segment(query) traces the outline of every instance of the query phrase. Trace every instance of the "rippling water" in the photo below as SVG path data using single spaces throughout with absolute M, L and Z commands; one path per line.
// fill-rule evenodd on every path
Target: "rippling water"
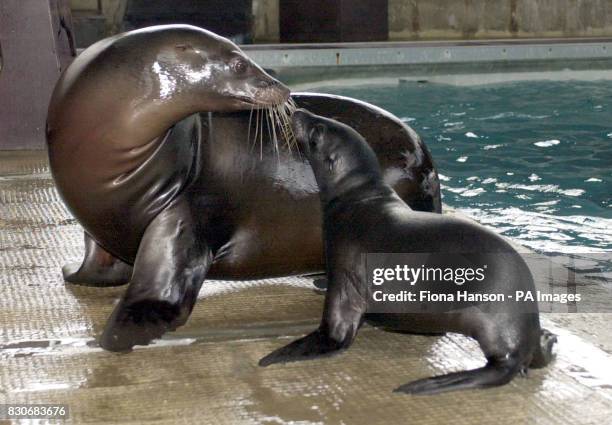
M 538 81 L 488 85 L 460 86 L 432 83 L 405 82 L 386 86 L 332 87 L 326 86 L 320 90 L 355 97 L 380 106 L 394 113 L 418 132 L 431 150 L 439 171 L 443 190 L 443 201 L 480 221 L 540 252 L 601 252 L 612 250 L 612 81 Z

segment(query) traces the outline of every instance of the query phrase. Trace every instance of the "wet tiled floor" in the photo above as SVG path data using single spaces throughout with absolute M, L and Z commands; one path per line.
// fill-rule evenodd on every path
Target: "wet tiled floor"
M 263 368 L 256 366 L 260 357 L 316 326 L 324 298 L 314 291 L 310 279 L 292 278 L 250 282 L 206 282 L 189 323 L 153 346 L 138 348 L 128 355 L 105 352 L 94 342 L 124 287 L 107 289 L 81 287 L 64 284 L 60 268 L 65 262 L 79 260 L 82 254 L 82 230 L 63 205 L 54 188 L 44 153 L 40 152 L 0 153 L 0 403 L 68 403 L 72 423 L 144 423 L 253 424 L 533 424 L 612 424 L 612 330 L 610 314 L 543 314 L 543 325 L 559 335 L 556 361 L 547 369 L 530 371 L 528 378 L 518 378 L 506 386 L 483 391 L 459 392 L 430 397 L 416 397 L 391 393 L 394 388 L 408 381 L 449 371 L 476 367 L 485 362 L 475 342 L 460 336 L 429 337 L 388 333 L 367 326 L 362 330 L 354 346 L 343 355 L 328 359 Z M 603 291 L 603 303 L 610 303 Z

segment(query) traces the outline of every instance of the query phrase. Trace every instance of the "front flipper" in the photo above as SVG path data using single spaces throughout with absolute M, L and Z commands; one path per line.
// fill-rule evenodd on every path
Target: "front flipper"
M 166 332 L 177 328 L 186 322 L 193 308 L 199 291 L 212 260 L 212 252 L 205 240 L 203 218 L 194 218 L 187 202 L 178 200 L 157 216 L 150 224 L 144 234 L 135 262 L 133 276 L 128 288 L 111 315 L 101 338 L 100 345 L 109 351 L 128 351 L 135 345 L 146 345 Z
M 82 263 L 69 263 L 62 268 L 63 277 L 65 281 L 77 285 L 97 287 L 106 287 L 119 286 L 128 283 L 132 275 L 132 266 L 117 258 L 103 248 L 90 236 L 84 232 L 85 248 L 85 255 Z
M 330 356 L 338 353 L 351 345 L 363 321 L 366 305 L 365 298 L 362 292 L 357 289 L 361 287 L 359 277 L 352 274 L 338 274 L 329 280 L 330 284 L 325 296 L 325 306 L 322 321 L 318 329 L 308 335 L 272 352 L 260 360 L 259 366 L 268 366 L 272 364 L 298 361 Z
M 319 357 L 331 356 L 340 352 L 343 347 L 342 344 L 324 335 L 319 328 L 317 330 L 300 339 L 296 340 L 289 344 L 270 353 L 259 361 L 259 366 L 268 366 L 275 363 L 281 363 L 312 359 Z

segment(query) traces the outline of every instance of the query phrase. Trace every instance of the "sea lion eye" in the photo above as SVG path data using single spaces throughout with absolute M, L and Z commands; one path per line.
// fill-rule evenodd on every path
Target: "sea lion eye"
M 232 67 L 234 72 L 238 74 L 242 74 L 246 72 L 248 68 L 248 62 L 242 59 L 239 59 L 234 62 Z

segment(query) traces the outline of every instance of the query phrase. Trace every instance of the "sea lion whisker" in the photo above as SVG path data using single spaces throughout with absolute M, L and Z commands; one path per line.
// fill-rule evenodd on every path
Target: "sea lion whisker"
M 274 152 L 275 150 L 277 157 L 279 153 L 278 146 L 278 138 L 276 134 L 276 123 L 274 115 L 274 111 L 275 105 L 272 105 L 268 111 L 268 116 L 270 120 L 270 126 L 272 129 L 272 135 L 274 143 Z
M 292 114 L 296 109 L 295 107 L 291 105 L 287 105 L 284 109 L 285 113 L 288 115 L 292 115 Z
M 283 138 L 285 137 L 285 133 L 284 131 L 282 119 L 278 112 L 278 110 L 279 106 L 277 105 L 272 111 L 274 120 L 280 131 Z
M 263 160 L 263 129 L 264 119 L 264 115 L 263 110 L 261 116 L 261 121 L 260 128 L 261 128 L 259 140 L 260 142 L 260 160 Z
M 283 111 L 283 117 L 288 134 L 288 138 L 287 143 L 291 146 L 295 146 L 299 154 L 299 147 L 295 138 L 295 136 L 292 129 L 290 121 L 290 117 L 286 111 Z
M 290 110 L 290 106 L 286 104 L 282 106 L 279 110 L 279 112 L 281 112 L 287 114 Z
M 298 108 L 298 106 L 293 99 L 289 99 L 291 100 L 285 104 L 284 107 L 288 115 L 292 115 Z
M 254 149 L 257 142 L 258 135 L 259 129 L 259 109 L 256 109 L 255 128 L 255 132 L 253 141 L 251 144 L 250 149 L 250 153 L 252 153 Z
M 269 110 L 270 115 L 270 119 L 272 123 L 272 129 L 274 144 L 275 149 L 277 156 L 279 160 L 280 161 L 278 138 L 277 132 L 276 129 L 276 120 L 274 111 L 275 111 L 276 106 L 272 106 Z
M 256 131 L 252 146 L 253 150 L 254 151 L 259 140 L 260 128 L 261 121 L 260 118 L 260 109 L 257 109 L 256 120 Z
M 286 142 L 291 150 L 291 145 L 295 145 L 296 149 L 299 155 L 299 146 L 296 139 L 291 126 L 289 113 L 284 108 L 278 112 L 282 113 L 281 114 L 284 122 L 284 127 L 287 132 Z
M 297 109 L 297 105 L 293 99 L 294 98 L 289 97 L 287 101 L 286 100 L 285 105 L 289 108 L 294 110 Z
M 283 108 L 279 110 L 279 115 L 280 115 L 283 122 L 283 127 L 286 133 L 286 142 L 290 149 L 294 144 L 293 142 L 295 139 L 292 128 L 291 128 L 289 116 L 288 116 L 287 112 L 284 107 Z
M 277 118 L 278 124 L 282 132 L 285 144 L 289 149 L 291 152 L 291 148 L 288 143 L 289 141 L 289 135 L 287 131 L 285 118 L 282 112 L 282 105 L 279 105 L 279 106 L 275 111 Z
M 274 151 L 274 144 L 275 142 L 272 137 L 272 132 L 270 123 L 269 106 L 267 106 L 266 109 L 265 114 L 267 130 L 268 130 L 268 141 L 269 139 L 272 143 L 272 147 Z
M 268 106 L 266 109 L 266 121 L 267 119 L 269 138 L 272 140 L 273 144 L 274 151 L 278 154 L 278 142 L 275 135 L 275 131 L 274 122 L 272 116 L 272 111 L 271 113 L 272 106 Z
M 290 149 L 294 143 L 293 144 L 294 138 L 293 133 L 290 125 L 290 121 L 286 111 L 283 108 L 283 110 L 279 112 L 282 117 L 283 122 L 283 126 L 286 132 L 286 142 Z
M 251 106 L 249 116 L 248 126 L 247 135 L 247 145 L 251 144 L 250 143 L 251 126 L 252 122 L 252 118 L 253 114 L 254 106 Z
M 285 136 L 281 124 L 280 126 L 279 118 L 277 110 L 279 106 L 275 106 L 271 111 L 272 113 L 272 117 L 274 124 L 275 139 L 277 151 L 277 157 L 280 166 L 280 151 L 282 147 L 278 139 L 281 138 L 284 140 Z
M 275 109 L 275 112 L 280 129 L 283 135 L 283 137 L 285 144 L 288 147 L 290 154 L 292 150 L 291 148 L 291 144 L 289 143 L 290 137 L 290 135 L 287 130 L 285 117 L 282 113 L 280 105 L 279 107 Z

